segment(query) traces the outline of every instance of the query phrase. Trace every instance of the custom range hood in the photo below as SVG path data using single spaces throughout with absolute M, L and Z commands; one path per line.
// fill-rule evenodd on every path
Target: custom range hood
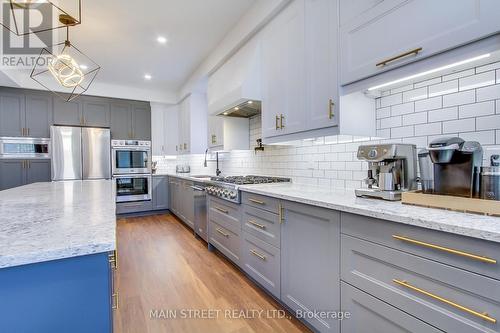
M 261 89 L 260 85 L 261 79 L 260 45 L 258 40 L 251 40 L 209 77 L 207 94 L 208 100 L 208 109 L 210 115 L 218 115 L 248 118 L 257 115 L 261 113 Z

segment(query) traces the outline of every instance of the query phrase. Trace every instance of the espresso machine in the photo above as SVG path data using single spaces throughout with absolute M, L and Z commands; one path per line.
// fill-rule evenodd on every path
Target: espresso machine
M 434 166 L 434 194 L 449 195 L 467 197 L 479 197 L 480 193 L 480 170 L 482 163 L 483 151 L 481 146 L 478 142 L 470 141 L 465 141 L 458 137 L 445 137 L 434 140 L 430 143 L 428 149 L 431 160 Z
M 363 145 L 358 147 L 357 158 L 369 162 L 368 175 L 365 181 L 369 188 L 361 188 L 355 190 L 356 196 L 371 197 L 394 201 L 401 200 L 401 194 L 402 192 L 416 189 L 417 167 L 416 146 L 411 144 L 379 144 L 375 145 Z

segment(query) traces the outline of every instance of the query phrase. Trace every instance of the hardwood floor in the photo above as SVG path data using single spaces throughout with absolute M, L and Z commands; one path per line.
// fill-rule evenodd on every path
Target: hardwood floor
M 265 315 L 275 313 L 273 310 L 282 310 L 281 306 L 247 279 L 237 268 L 219 254 L 208 251 L 206 243 L 194 238 L 191 230 L 186 227 L 173 216 L 166 214 L 144 217 L 119 219 L 117 231 L 118 255 L 118 269 L 116 279 L 116 285 L 119 295 L 119 309 L 114 312 L 114 332 L 120 333 L 193 332 L 310 332 L 307 328 L 294 318 L 279 318 Z M 156 318 L 151 318 L 151 310 L 158 310 Z M 177 318 L 166 318 L 175 314 Z M 259 317 L 259 311 L 263 311 Z

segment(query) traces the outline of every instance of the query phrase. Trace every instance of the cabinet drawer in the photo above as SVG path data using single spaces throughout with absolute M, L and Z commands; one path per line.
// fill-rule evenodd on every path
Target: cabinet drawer
M 442 333 L 443 331 L 439 330 L 392 306 L 373 297 L 366 293 L 343 282 L 341 284 L 341 301 L 342 311 L 350 313 L 350 317 L 341 321 L 341 332 L 346 333 L 370 333 L 374 332 L 393 333 L 419 333 L 423 332 L 430 333 Z
M 444 263 L 497 279 L 500 279 L 500 264 L 485 259 L 500 260 L 500 244 L 483 240 L 417 227 L 346 213 L 342 213 L 341 219 L 342 223 L 341 228 L 342 233 L 360 238 Z
M 244 205 L 242 217 L 243 225 L 243 230 L 264 241 L 278 248 L 280 247 L 280 226 L 279 216 L 276 214 L 246 205 Z
M 420 319 L 433 326 L 448 332 L 500 332 L 500 326 L 492 321 L 500 318 L 500 281 L 473 273 L 400 251 L 342 234 L 341 239 L 341 276 L 342 280 Z
M 231 230 L 213 221 L 209 221 L 209 242 L 213 245 L 228 258 L 235 263 L 239 265 L 240 263 L 240 239 L 239 235 L 235 233 Z
M 246 232 L 243 233 L 242 252 L 242 265 L 244 270 L 248 274 L 266 289 L 272 293 L 275 297 L 280 298 L 280 250 L 277 248 L 253 236 Z
M 209 197 L 209 213 L 209 219 L 220 224 L 226 228 L 231 229 L 234 233 L 239 235 L 241 231 L 241 217 L 239 205 L 238 206 L 234 206 L 230 203 L 225 202 L 211 197 Z
M 242 195 L 242 203 L 246 205 L 252 206 L 278 214 L 279 212 L 279 201 L 278 199 L 260 195 L 256 194 L 243 192 Z

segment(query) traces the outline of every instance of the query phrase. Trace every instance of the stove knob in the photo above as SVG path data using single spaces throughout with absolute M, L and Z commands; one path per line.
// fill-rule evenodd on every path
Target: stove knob
M 236 192 L 232 191 L 229 193 L 229 197 L 232 199 L 235 199 L 236 197 Z
M 230 191 L 226 189 L 224 190 L 223 191 L 223 195 L 224 197 L 228 197 L 229 192 Z

